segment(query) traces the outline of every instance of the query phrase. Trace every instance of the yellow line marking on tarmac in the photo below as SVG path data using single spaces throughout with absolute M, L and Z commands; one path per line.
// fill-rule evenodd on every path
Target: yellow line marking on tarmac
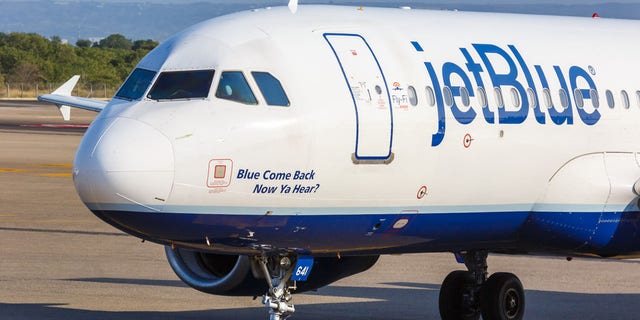
M 12 168 L 0 168 L 0 173 L 19 173 L 30 172 L 31 170 L 24 169 Z
M 56 171 L 60 171 L 56 169 L 64 169 L 64 171 L 69 171 L 74 165 L 67 163 L 42 163 L 38 164 L 26 164 L 27 168 L 0 168 L 0 173 L 28 173 L 43 177 L 70 177 L 73 175 L 69 172 L 59 173 L 54 173 Z M 48 171 L 55 171 L 51 172 L 46 173 Z
M 38 174 L 38 176 L 43 177 L 72 177 L 72 173 L 46 173 L 42 174 Z
M 51 168 L 72 168 L 73 166 L 72 164 L 62 163 L 53 163 L 51 164 L 30 164 L 28 165 L 34 167 Z
M 20 219 L 16 220 L 12 219 L 2 219 L 0 221 L 4 222 L 17 223 L 29 223 L 33 224 L 34 222 L 41 223 L 85 223 L 93 221 L 94 220 L 86 219 Z

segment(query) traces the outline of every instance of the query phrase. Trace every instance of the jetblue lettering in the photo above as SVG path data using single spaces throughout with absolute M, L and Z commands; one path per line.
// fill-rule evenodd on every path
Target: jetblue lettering
M 493 87 L 512 86 L 518 91 L 523 102 L 518 110 L 513 111 L 509 111 L 504 108 L 499 108 L 498 113 L 499 123 L 512 124 L 521 124 L 526 118 L 529 110 L 526 96 L 526 92 L 522 84 L 517 81 L 518 70 L 514 62 L 506 52 L 500 48 L 494 45 L 480 44 L 474 44 L 473 46 L 481 58 L 490 77 Z M 495 71 L 493 65 L 489 59 L 489 55 L 500 57 L 508 66 L 509 72 L 502 74 Z
M 481 87 L 485 87 L 481 77 L 481 74 L 484 70 L 481 65 L 475 62 L 472 58 L 467 49 L 463 48 L 460 48 L 461 51 L 466 60 L 466 66 L 468 71 L 471 72 L 476 82 L 476 86 Z M 495 116 L 493 112 L 489 109 L 487 104 L 487 106 L 483 106 L 483 114 L 486 121 L 491 124 L 495 123 Z M 473 93 L 473 90 L 470 90 L 470 93 Z M 473 96 L 473 94 L 470 95 Z
M 535 85 L 533 81 L 533 78 L 529 69 L 524 60 L 517 49 L 513 45 L 509 45 L 509 47 L 524 73 L 528 86 L 528 87 L 532 89 L 535 96 L 537 97 L 537 90 Z M 534 109 L 534 113 L 536 120 L 539 124 L 545 124 L 546 120 L 545 119 L 545 114 L 540 103 L 537 103 Z M 527 98 L 523 100 L 528 100 Z
M 455 97 L 461 97 L 461 87 L 452 85 L 451 77 L 454 75 L 461 79 L 469 93 L 473 93 L 473 89 L 469 78 L 461 67 L 449 62 L 443 65 L 443 77 L 444 85 L 450 88 L 452 95 L 454 98 L 453 104 L 451 108 L 454 116 L 457 121 L 462 124 L 469 124 L 476 118 L 476 112 L 471 108 L 463 112 L 456 104 Z
M 520 102 L 516 109 L 512 108 L 500 107 L 496 114 L 486 106 L 482 106 L 482 116 L 487 123 L 512 124 L 521 124 L 526 121 L 531 109 L 536 122 L 545 125 L 547 118 L 557 125 L 573 125 L 575 93 L 580 92 L 585 101 L 591 98 L 593 93 L 598 91 L 594 81 L 589 73 L 579 66 L 571 66 L 567 75 L 560 66 L 553 66 L 553 73 L 547 70 L 547 74 L 540 65 L 534 65 L 532 70 L 515 45 L 507 45 L 508 51 L 494 44 L 472 44 L 473 51 L 479 59 L 475 59 L 468 48 L 459 48 L 465 62 L 464 67 L 452 62 L 444 62 L 440 68 L 440 74 L 432 62 L 425 61 L 426 74 L 430 79 L 434 90 L 438 117 L 437 132 L 432 135 L 431 145 L 435 147 L 442 143 L 446 130 L 446 110 L 442 94 L 442 87 L 448 87 L 454 99 L 450 109 L 453 117 L 459 124 L 466 125 L 476 120 L 479 111 L 478 106 L 460 107 L 455 98 L 461 96 L 461 88 L 465 87 L 470 97 L 474 97 L 473 85 L 484 88 L 508 88 L 518 95 Z M 532 109 L 527 94 L 527 88 L 531 89 L 536 97 L 538 92 L 534 80 L 535 76 L 543 88 L 555 94 L 560 88 L 566 93 L 567 99 L 561 107 L 556 108 L 552 105 L 547 114 L 539 102 Z M 597 109 L 589 112 L 581 108 L 575 108 L 580 119 L 585 125 L 594 125 L 600 120 L 600 114 Z M 548 76 L 556 77 L 559 87 L 553 89 L 549 87 Z M 425 52 L 420 44 L 413 40 L 412 45 L 417 52 Z M 483 76 L 489 79 L 490 83 L 483 82 Z M 526 81 L 521 83 L 522 77 Z
M 570 68 L 569 75 L 572 93 L 579 89 L 584 99 L 593 99 L 592 94 L 597 92 L 595 84 L 593 80 L 590 76 L 584 69 L 575 66 Z M 601 116 L 597 109 L 590 113 L 586 112 L 583 108 L 578 108 L 578 113 L 583 122 L 588 125 L 593 125 L 598 122 Z M 582 88 L 578 87 L 578 79 L 582 79 L 587 86 L 586 88 Z

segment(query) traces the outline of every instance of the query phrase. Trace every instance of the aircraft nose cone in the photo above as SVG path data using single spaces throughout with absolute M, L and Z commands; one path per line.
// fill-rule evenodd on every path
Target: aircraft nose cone
M 74 182 L 81 199 L 92 210 L 161 211 L 169 196 L 173 184 L 174 170 L 174 161 L 172 145 L 166 136 L 149 125 L 133 119 L 125 118 L 96 119 L 86 133 L 78 149 L 74 162 Z

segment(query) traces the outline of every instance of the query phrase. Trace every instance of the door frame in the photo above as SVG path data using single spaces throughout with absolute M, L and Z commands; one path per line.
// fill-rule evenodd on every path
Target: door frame
M 329 45 L 337 61 L 350 93 L 356 115 L 356 134 L 355 149 L 351 156 L 351 158 L 354 164 L 388 164 L 392 162 L 394 158 L 394 155 L 392 151 L 394 126 L 392 102 L 387 81 L 378 59 L 371 47 L 364 37 L 358 34 L 344 33 L 324 33 L 323 36 Z M 338 36 L 343 37 L 353 37 L 358 38 L 365 44 L 371 55 L 381 76 L 387 98 L 387 102 L 389 113 L 390 128 L 389 137 L 389 147 L 386 155 L 364 156 L 358 155 L 358 149 L 360 130 L 360 118 L 358 112 L 358 102 L 357 102 L 347 75 L 343 66 L 343 62 L 337 52 L 329 38 Z

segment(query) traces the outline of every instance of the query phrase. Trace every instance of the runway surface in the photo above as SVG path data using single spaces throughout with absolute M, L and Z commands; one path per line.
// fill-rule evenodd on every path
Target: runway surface
M 267 319 L 267 313 L 258 300 L 241 297 L 222 297 L 203 294 L 187 287 L 173 273 L 165 259 L 162 246 L 150 243 L 144 243 L 111 227 L 92 215 L 81 203 L 75 192 L 70 174 L 74 153 L 86 126 L 96 114 L 72 110 L 72 126 L 68 126 L 60 118 L 55 107 L 30 102 L 8 103 L 0 100 L 0 320 L 44 319 L 86 320 L 221 319 Z M 635 261 L 620 261 L 575 259 L 571 262 L 559 258 L 492 256 L 489 260 L 490 271 L 509 271 L 517 274 L 525 285 L 527 300 L 525 319 L 640 319 L 640 264 Z M 313 293 L 293 295 L 297 310 L 294 319 L 439 319 L 437 305 L 439 285 L 447 273 L 463 266 L 456 264 L 452 254 L 419 254 L 399 256 L 385 256 L 368 272 L 345 279 Z

